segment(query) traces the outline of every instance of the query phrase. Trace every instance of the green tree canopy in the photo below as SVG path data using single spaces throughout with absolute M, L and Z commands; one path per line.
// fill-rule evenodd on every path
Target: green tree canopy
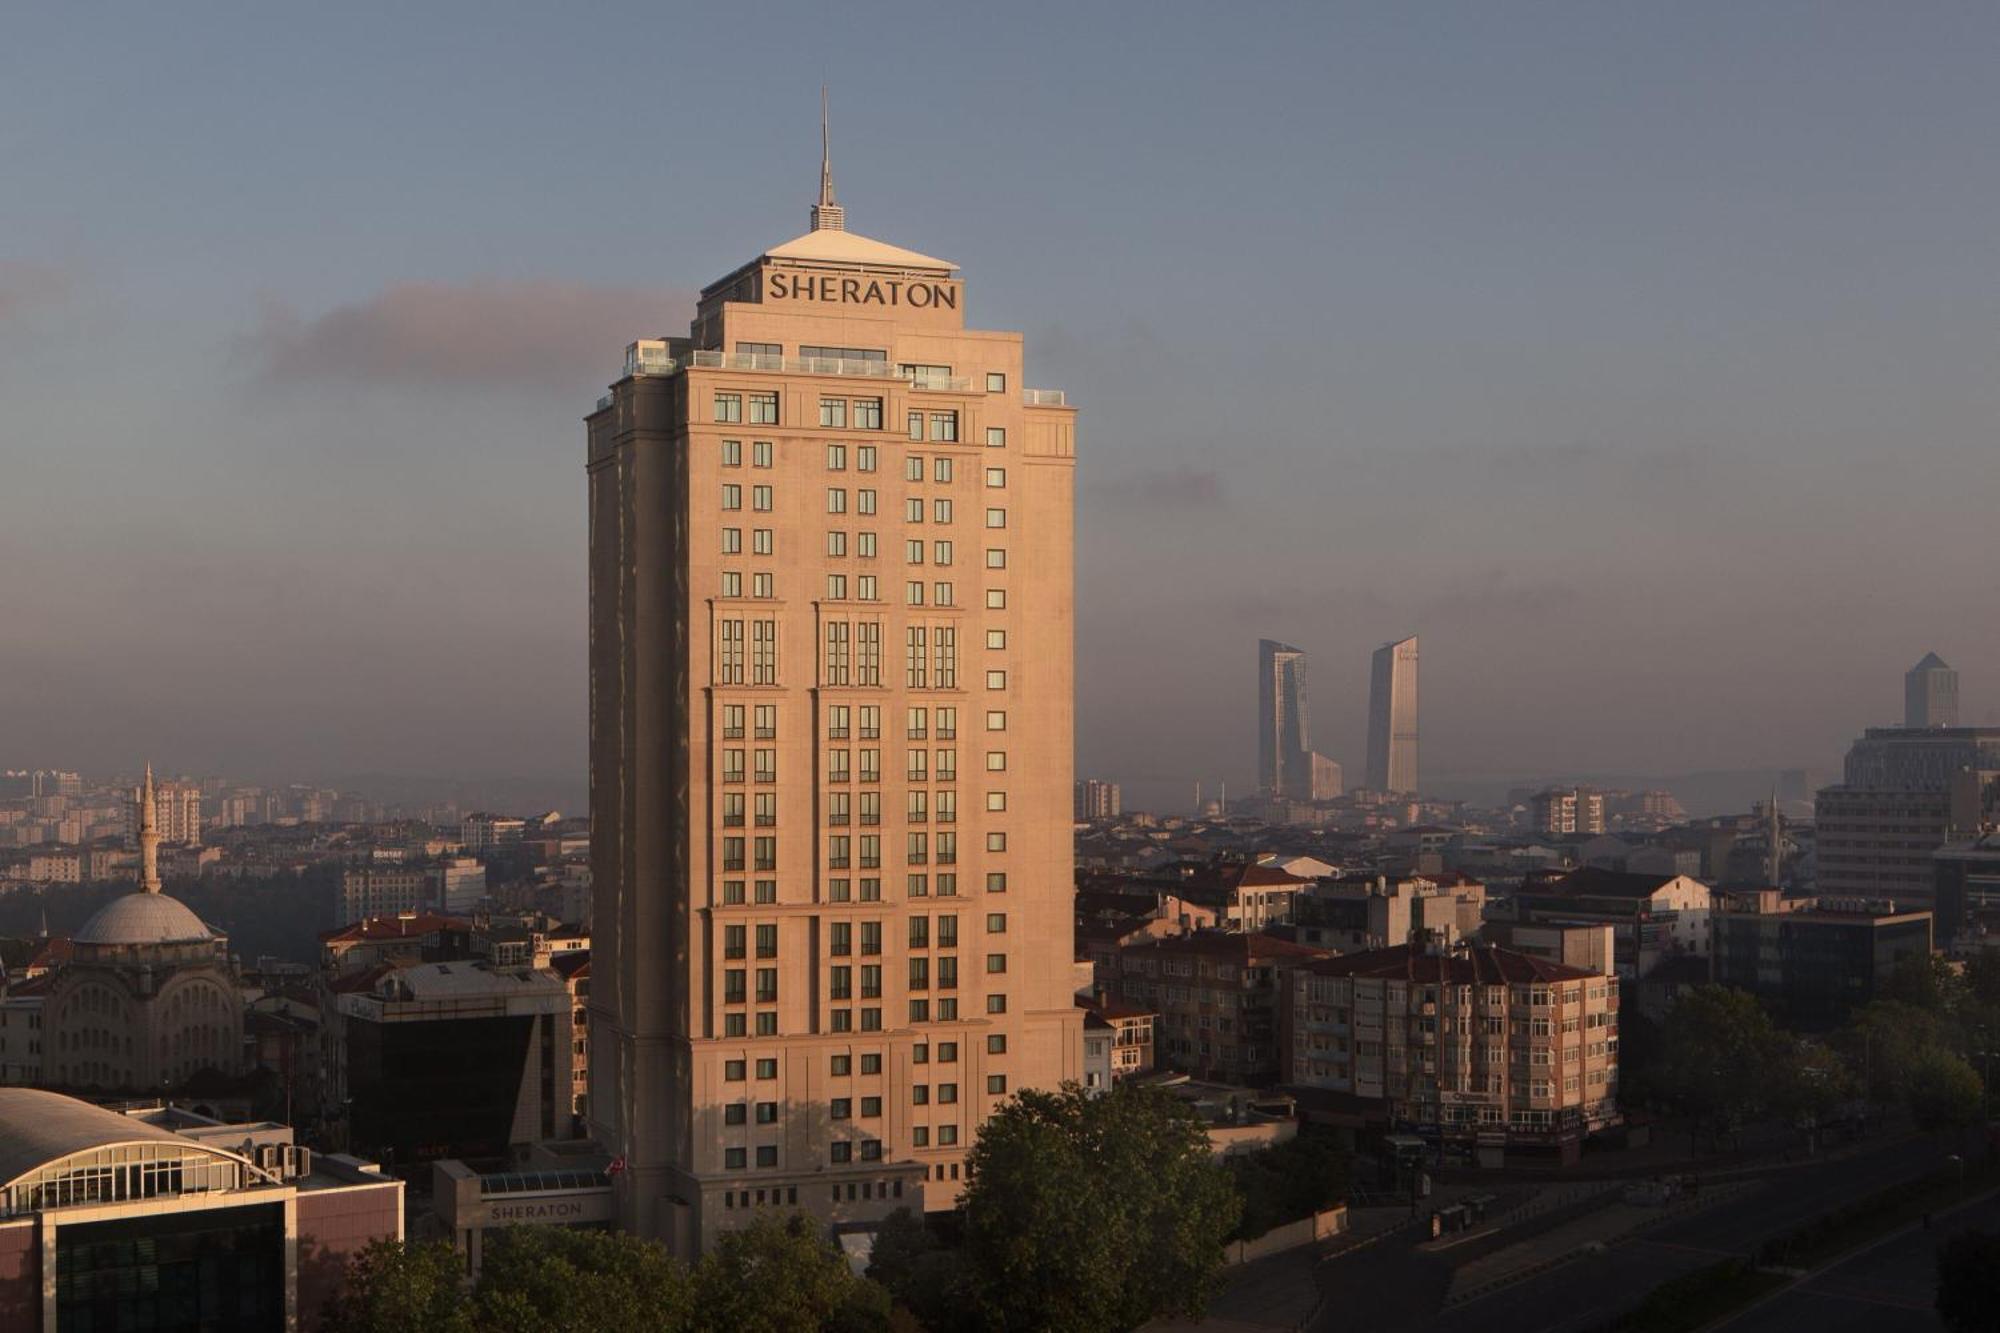
M 1059 1092 L 1025 1091 L 988 1119 L 969 1158 L 970 1180 L 965 1193 L 965 1252 L 973 1291 L 988 1326 L 1010 1333 L 1107 1333 L 1134 1328 L 1159 1314 L 1200 1314 L 1218 1282 L 1225 1242 L 1241 1207 L 1225 1171 L 1212 1160 L 1204 1126 L 1194 1112 L 1164 1091 L 1122 1083 L 1104 1096 L 1090 1097 L 1072 1083 Z
M 375 1241 L 349 1261 L 341 1287 L 325 1307 L 318 1327 L 321 1333 L 401 1333 L 415 1329 L 445 1333 L 472 1333 L 476 1326 L 462 1284 L 462 1261 L 450 1245 L 442 1242 L 407 1246 L 399 1241 L 386 1239 Z
M 842 1254 L 825 1240 L 815 1222 L 801 1214 L 766 1214 L 742 1229 L 725 1232 L 693 1272 L 694 1327 L 708 1333 L 816 1333 L 826 1329 L 850 1333 L 886 1328 L 890 1311 L 888 1295 L 879 1285 L 855 1278 Z
M 509 1227 L 488 1234 L 474 1307 L 481 1333 L 647 1333 L 687 1327 L 692 1305 L 692 1282 L 687 1270 L 659 1246 L 625 1234 L 558 1227 Z
M 1775 1072 L 1785 1067 L 1790 1040 L 1779 1033 L 1753 996 L 1728 987 L 1709 985 L 1683 992 L 1665 1018 L 1660 1092 L 1697 1123 L 1715 1133 L 1769 1108 L 1781 1090 Z
M 1919 1053 L 1910 1065 L 1905 1093 L 1911 1114 L 1918 1127 L 1925 1130 L 1961 1128 L 1977 1123 L 1981 1116 L 1984 1088 L 1980 1077 L 1959 1054 L 1940 1047 L 1931 1047 Z

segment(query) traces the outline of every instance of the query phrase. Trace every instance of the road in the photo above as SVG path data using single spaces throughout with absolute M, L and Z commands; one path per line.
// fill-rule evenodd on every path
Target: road
M 1905 1227 L 1873 1246 L 1822 1270 L 1774 1298 L 1717 1327 L 1731 1333 L 1938 1333 L 1944 1327 L 1932 1308 L 1936 1285 L 1935 1250 L 1944 1239 L 1966 1229 L 2000 1230 L 2000 1197 L 1993 1196 L 1938 1218 L 1930 1231 L 1918 1226 Z
M 1603 1254 L 1579 1259 L 1448 1310 L 1440 1309 L 1450 1277 L 1451 1258 L 1385 1246 L 1322 1264 L 1317 1274 L 1327 1297 L 1315 1329 L 1319 1333 L 1398 1333 L 1418 1329 L 1468 1333 L 1581 1333 L 1629 1307 L 1657 1284 L 1725 1258 L 1746 1255 L 1767 1238 L 1785 1232 L 1842 1201 L 1932 1169 L 1943 1161 L 1948 1149 L 1926 1140 L 1902 1140 L 1833 1161 L 1774 1172 L 1758 1190 L 1732 1198 L 1725 1207 L 1680 1217 L 1635 1238 L 1611 1245 Z

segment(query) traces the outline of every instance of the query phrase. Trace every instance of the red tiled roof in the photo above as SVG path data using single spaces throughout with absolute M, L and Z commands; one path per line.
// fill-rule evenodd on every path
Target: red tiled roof
M 1100 1001 L 1088 995 L 1079 994 L 1075 998 L 1076 1007 L 1083 1009 L 1088 1013 L 1101 1016 L 1106 1019 L 1124 1019 L 1157 1016 L 1157 1010 L 1145 1006 L 1129 1003 L 1113 997 Z
M 1238 887 L 1287 886 L 1302 886 L 1308 884 L 1309 880 L 1269 866 L 1261 865 L 1247 865 L 1235 881 Z
M 1500 984 L 1522 982 L 1584 980 L 1602 975 L 1588 970 L 1550 962 L 1502 948 L 1483 946 L 1447 953 L 1431 953 L 1405 945 L 1338 956 L 1311 964 L 1310 971 L 1319 976 L 1402 979 L 1433 984 Z

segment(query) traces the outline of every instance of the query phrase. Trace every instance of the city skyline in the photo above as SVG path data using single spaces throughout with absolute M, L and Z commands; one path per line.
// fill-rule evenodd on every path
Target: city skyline
M 562 446 L 632 327 L 675 328 L 699 283 L 795 202 L 787 187 L 811 171 L 817 86 L 829 71 L 848 187 L 988 276 L 972 318 L 1025 331 L 1105 428 L 1079 483 L 1079 765 L 1160 806 L 1198 777 L 1252 792 L 1256 755 L 1242 727 L 1240 642 L 1270 631 L 1317 654 L 1323 701 L 1364 696 L 1363 648 L 1414 628 L 1437 649 L 1426 683 L 1426 777 L 1833 767 L 1853 731 L 1898 718 L 1893 677 L 1931 645 L 1962 670 L 1966 724 L 1997 720 L 2000 629 L 1977 618 L 1986 440 L 1983 224 L 1990 210 L 1977 125 L 2000 16 L 1916 26 L 1857 10 L 1845 24 L 1799 24 L 1717 8 L 1565 20 L 1562 43 L 1533 40 L 1544 21 L 1465 8 L 1448 18 L 1295 8 L 1283 51 L 1204 10 L 1164 10 L 1151 60 L 1132 65 L 1117 20 L 1050 9 L 1065 70 L 1025 112 L 1004 93 L 1009 72 L 1050 52 L 1030 25 L 974 18 L 967 79 L 939 77 L 934 30 L 757 41 L 773 90 L 741 106 L 735 134 L 679 136 L 652 171 L 631 172 L 587 89 L 606 77 L 647 81 L 666 17 L 631 11 L 617 51 L 586 50 L 561 16 L 519 13 L 464 49 L 463 25 L 427 11 L 388 30 L 362 12 L 224 26 L 138 13 L 108 42 L 82 15 L 25 15 L 1 101 L 13 190 L 0 209 L 0 389 L 10 401 L 0 555 L 23 568 L 0 653 L 0 729 L 25 762 L 111 769 L 145 752 L 180 770 L 555 778 L 581 789 L 585 745 L 578 489 Z M 654 93 L 650 119 L 689 124 L 735 91 L 720 69 L 686 68 Z M 742 45 L 763 29 L 757 16 L 702 13 L 671 44 Z M 1321 708 L 1316 747 L 1353 765 L 1364 744 L 1361 710 Z M 986 168 L 942 193 L 916 162 L 982 143 Z M 1869 561 L 1845 536 L 1907 513 L 1898 562 Z M 1251 255 L 1314 255 L 1272 304 Z M 1090 225 L 1054 224 L 1033 182 L 1055 172 Z M 1270 123 L 1336 124 L 1339 134 L 1245 152 Z M 617 180 L 621 207 L 584 221 L 562 200 Z M 698 177 L 732 182 L 726 208 L 698 209 L 680 185 Z M 1771 548 L 1771 519 L 1804 503 L 1820 520 Z M 168 105 L 146 93 L 164 55 L 188 75 Z M 743 173 L 744 143 L 770 144 L 789 169 Z M 447 53 L 466 77 L 447 97 L 422 73 Z M 1214 635 L 1186 635 L 1188 603 L 1218 605 Z M 888 62 L 899 79 L 841 78 Z

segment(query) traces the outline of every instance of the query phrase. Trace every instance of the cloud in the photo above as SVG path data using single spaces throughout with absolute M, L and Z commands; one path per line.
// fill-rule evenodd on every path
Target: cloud
M 1125 507 L 1155 509 L 1194 509 L 1218 507 L 1225 502 L 1225 484 L 1218 470 L 1179 465 L 1174 467 L 1150 469 L 1124 473 L 1100 483 L 1099 490 L 1109 502 Z
M 67 271 L 55 267 L 23 261 L 0 260 L 0 319 L 11 317 L 30 304 L 62 295 L 72 283 Z
M 262 377 L 276 383 L 328 382 L 431 385 L 514 385 L 573 387 L 580 381 L 606 380 L 616 374 L 621 349 L 635 338 L 682 332 L 695 300 L 689 291 L 598 287 L 550 281 L 412 282 L 397 283 L 362 301 L 307 318 L 280 302 L 265 305 L 253 345 Z

